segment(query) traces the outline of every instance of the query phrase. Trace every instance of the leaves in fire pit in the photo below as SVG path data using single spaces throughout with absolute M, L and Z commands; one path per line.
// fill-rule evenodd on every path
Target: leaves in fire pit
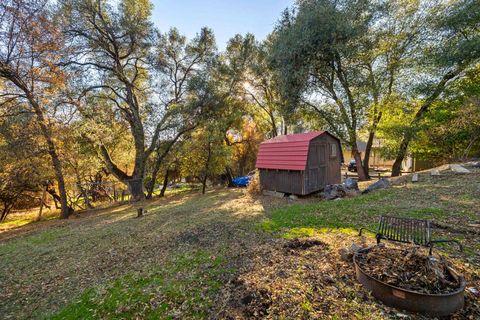
M 405 289 L 427 294 L 444 294 L 453 292 L 459 288 L 460 284 L 458 280 L 448 271 L 449 263 L 442 257 L 427 256 L 419 247 L 409 247 L 401 249 L 394 249 L 383 246 L 377 246 L 357 256 L 357 262 L 362 269 L 368 274 L 385 283 Z

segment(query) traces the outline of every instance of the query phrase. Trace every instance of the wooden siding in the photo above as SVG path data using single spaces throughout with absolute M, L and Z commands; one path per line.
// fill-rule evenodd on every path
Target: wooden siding
M 306 194 L 304 188 L 304 178 L 303 180 L 304 172 L 302 171 L 280 170 L 272 169 L 260 169 L 260 182 L 263 189 L 287 193 L 302 195 Z
M 338 141 L 333 137 L 326 135 L 326 139 L 328 146 L 327 151 L 328 165 L 327 172 L 328 176 L 326 180 L 328 183 L 326 184 L 337 184 L 341 183 L 341 146 Z M 331 146 L 336 144 L 336 153 L 333 157 L 331 154 Z
M 307 181 L 305 188 L 307 194 L 318 191 L 324 188 L 326 183 L 327 167 L 326 154 L 325 154 L 327 147 L 323 140 L 321 136 L 310 143 L 309 153 L 308 157 L 307 170 L 308 174 Z

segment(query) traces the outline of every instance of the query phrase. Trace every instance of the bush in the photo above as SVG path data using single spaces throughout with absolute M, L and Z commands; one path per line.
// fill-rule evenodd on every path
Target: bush
M 247 192 L 252 195 L 260 194 L 261 192 L 261 186 L 260 182 L 259 173 L 257 170 L 254 175 L 252 177 L 248 185 L 247 186 Z

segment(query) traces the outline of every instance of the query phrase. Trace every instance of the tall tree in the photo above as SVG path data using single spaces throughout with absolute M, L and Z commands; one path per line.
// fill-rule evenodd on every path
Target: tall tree
M 25 112 L 33 112 L 36 118 L 36 122 L 45 140 L 57 181 L 61 206 L 61 218 L 68 218 L 70 211 L 68 206 L 64 175 L 61 161 L 52 128 L 56 122 L 49 116 L 58 105 L 57 100 L 59 93 L 64 87 L 65 74 L 58 66 L 59 54 L 63 49 L 63 37 L 54 22 L 56 18 L 50 12 L 47 0 L 5 0 L 0 3 L 0 77 L 5 83 L 0 92 L 0 103 L 4 106 L 10 106 L 14 102 L 26 107 Z
M 380 123 L 386 110 L 391 109 L 392 105 L 396 105 L 401 98 L 401 90 L 402 82 L 408 81 L 408 71 L 418 49 L 421 44 L 418 40 L 425 25 L 425 17 L 419 1 L 399 0 L 385 1 L 377 14 L 376 22 L 364 36 L 365 50 L 361 64 L 366 74 L 365 90 L 369 92 L 368 105 L 366 111 L 366 130 L 368 135 L 363 162 L 363 168 L 368 168 L 373 143 Z M 368 177 L 368 170 L 365 171 Z
M 349 145 L 356 160 L 360 180 L 365 180 L 367 176 L 362 164 L 360 153 L 357 146 L 359 129 L 364 125 L 364 115 L 369 104 L 370 95 L 366 87 L 368 75 L 364 68 L 364 57 L 372 43 L 364 37 L 376 20 L 377 8 L 367 0 L 332 1 L 328 0 L 307 0 L 298 2 L 298 12 L 292 13 L 286 12 L 276 31 L 272 60 L 278 71 L 283 93 L 291 109 L 304 105 L 313 108 L 333 132 Z
M 152 5 L 148 0 L 135 1 L 131 0 L 123 0 L 116 3 L 99 0 L 63 0 L 63 11 L 66 17 L 65 31 L 70 37 L 70 43 L 76 54 L 75 58 L 68 61 L 66 65 L 78 68 L 82 76 L 82 96 L 91 104 L 99 100 L 110 103 L 110 113 L 117 114 L 128 124 L 133 141 L 135 153 L 133 170 L 128 172 L 117 165 L 106 146 L 99 142 L 99 148 L 109 170 L 121 181 L 127 184 L 134 200 L 144 199 L 144 177 L 147 160 L 156 149 L 162 136 L 170 138 L 167 132 L 176 134 L 187 114 L 198 115 L 200 110 L 187 109 L 177 105 L 167 105 L 162 102 L 163 91 L 168 89 L 160 84 L 158 89 L 156 79 L 161 78 L 153 66 L 152 52 L 155 42 L 155 33 L 150 20 Z M 191 104 L 187 107 L 201 107 Z
M 480 64 L 466 72 L 464 76 L 447 88 L 440 98 L 432 104 L 428 112 L 428 116 L 424 117 L 417 127 L 418 132 L 412 140 L 409 147 L 409 151 L 415 159 L 426 160 L 430 163 L 437 164 L 454 161 L 463 160 L 469 157 L 476 157 L 479 153 L 480 141 Z M 381 124 L 379 133 L 384 143 L 382 152 L 395 156 L 399 146 L 398 136 L 404 134 L 405 130 L 410 130 L 409 126 L 422 101 L 418 101 L 418 104 L 402 108 L 387 110 L 385 121 Z
M 207 73 L 215 57 L 215 42 L 213 34 L 209 29 L 203 28 L 199 34 L 191 41 L 187 41 L 186 37 L 180 34 L 177 29 L 173 28 L 167 34 L 160 34 L 156 43 L 155 49 L 154 67 L 160 76 L 158 87 L 162 89 L 161 96 L 162 102 L 166 109 L 175 110 L 190 110 L 192 106 L 188 94 L 195 94 L 192 90 L 192 81 L 197 81 L 202 73 Z M 170 129 L 166 135 L 166 139 L 157 145 L 155 149 L 152 172 L 150 182 L 147 187 L 147 198 L 151 198 L 152 196 L 157 176 L 163 161 L 166 159 L 171 149 L 181 138 L 186 133 L 194 129 L 198 124 L 199 116 L 194 112 L 182 112 L 182 116 L 179 117 L 175 128 Z
M 55 177 L 49 157 L 44 148 L 45 144 L 41 141 L 45 139 L 38 129 L 35 115 L 30 112 L 26 112 L 25 106 L 16 104 L 8 108 L 1 108 L 0 111 L 8 111 L 8 116 L 1 112 L 0 113 L 0 221 L 4 220 L 11 210 L 21 204 L 23 208 L 27 204 L 32 203 L 36 193 L 44 188 L 50 181 L 54 181 Z
M 238 35 L 233 38 L 232 44 L 237 43 L 241 46 L 231 45 L 227 49 L 227 56 L 231 56 L 236 51 L 243 52 L 249 56 L 242 68 L 235 70 L 239 73 L 237 77 L 242 79 L 240 83 L 239 92 L 246 101 L 257 109 L 249 112 L 258 122 L 267 122 L 269 129 L 268 135 L 274 137 L 280 134 L 286 134 L 287 127 L 285 118 L 283 114 L 283 100 L 278 89 L 278 84 L 274 73 L 269 62 L 272 47 L 271 36 L 263 42 L 258 42 L 253 35 L 249 34 L 243 37 Z
M 428 114 L 433 104 L 455 80 L 460 78 L 480 61 L 480 3 L 476 0 L 460 0 L 453 3 L 445 3 L 439 4 L 435 2 L 427 10 L 426 20 L 428 24 L 424 30 L 421 38 L 422 50 L 416 59 L 417 75 L 410 83 L 410 92 L 414 94 L 412 100 L 423 98 L 421 103 L 403 136 L 392 168 L 392 176 L 399 176 L 401 169 L 401 165 L 407 154 L 410 143 L 418 133 L 421 128 L 422 121 Z

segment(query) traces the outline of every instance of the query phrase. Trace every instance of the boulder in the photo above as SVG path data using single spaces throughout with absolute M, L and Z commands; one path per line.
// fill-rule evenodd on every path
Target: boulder
M 292 194 L 288 196 L 287 201 L 287 202 L 291 204 L 292 203 L 293 203 L 298 200 L 298 196 L 297 196 L 293 194 Z
M 412 175 L 412 181 L 413 183 L 418 182 L 419 178 L 419 175 L 416 173 Z
M 328 200 L 332 200 L 337 198 L 341 198 L 346 196 L 347 192 L 343 184 L 335 184 L 333 185 L 328 185 L 326 186 L 321 194 L 324 199 Z
M 354 243 L 353 242 L 350 248 L 346 247 L 340 249 L 338 252 L 342 260 L 347 262 L 351 262 L 355 253 L 356 253 L 363 249 L 363 248 L 359 246 Z
M 351 178 L 347 178 L 342 184 L 338 184 L 328 185 L 324 188 L 323 192 L 321 192 L 319 196 L 327 200 L 332 200 L 346 197 L 347 196 L 351 197 L 359 195 L 359 191 L 357 181 Z
M 440 176 L 440 171 L 437 169 L 432 169 L 431 172 L 431 176 Z
M 471 171 L 460 165 L 456 164 L 450 164 L 449 166 L 450 170 L 454 172 L 454 173 L 465 174 L 471 173 Z
M 386 178 L 380 178 L 378 181 L 372 184 L 366 189 L 361 193 L 364 194 L 374 191 L 387 188 L 390 187 L 390 183 L 388 179 Z
M 349 178 L 345 179 L 344 183 L 343 183 L 346 189 L 353 190 L 359 190 L 358 184 L 356 180 L 352 178 Z
M 298 200 L 298 196 L 297 196 L 293 194 L 292 194 L 288 196 L 289 199 L 293 201 Z
M 474 168 L 480 168 L 480 160 L 479 162 L 473 163 L 472 166 Z

